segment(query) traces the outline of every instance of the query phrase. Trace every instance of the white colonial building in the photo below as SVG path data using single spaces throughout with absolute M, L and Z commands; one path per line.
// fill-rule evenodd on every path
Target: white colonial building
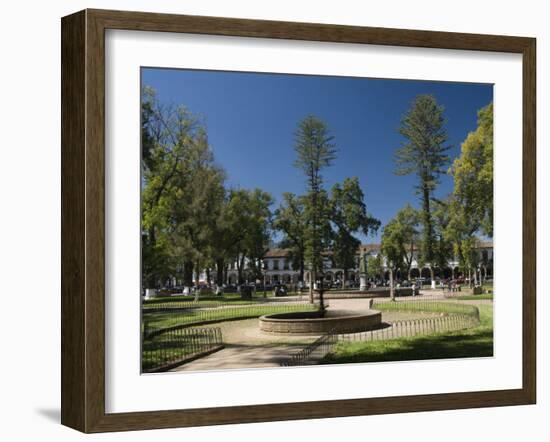
M 290 251 L 286 249 L 275 248 L 269 250 L 263 258 L 264 280 L 265 284 L 272 285 L 277 283 L 290 284 L 299 282 L 300 276 L 300 271 L 292 266 Z M 478 246 L 479 260 L 480 264 L 479 269 L 484 278 L 492 277 L 493 267 L 493 241 L 480 241 Z M 355 268 L 348 269 L 347 282 L 359 282 L 359 262 L 360 256 L 375 257 L 380 254 L 380 244 L 362 244 L 357 251 Z M 411 268 L 409 275 L 401 275 L 398 271 L 397 279 L 403 279 L 430 278 L 430 270 L 428 266 L 420 267 L 414 253 Z M 459 268 L 459 263 L 455 258 L 448 262 L 446 267 L 442 269 L 436 268 L 434 272 L 436 277 L 445 278 L 454 278 L 463 276 Z M 325 259 L 325 269 L 324 273 L 326 282 L 342 281 L 344 272 L 341 268 L 333 267 L 329 252 Z M 238 273 L 234 265 L 230 265 L 227 274 L 227 284 L 238 284 Z M 389 273 L 384 259 L 383 261 L 384 273 L 380 278 L 389 279 Z M 306 269 L 304 276 L 304 281 L 309 281 L 309 275 Z

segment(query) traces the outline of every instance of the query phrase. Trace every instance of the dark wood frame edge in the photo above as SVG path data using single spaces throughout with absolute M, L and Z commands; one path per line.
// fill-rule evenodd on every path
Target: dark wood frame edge
M 61 303 L 62 325 L 62 366 L 61 423 L 84 432 L 98 432 L 335 417 L 530 404 L 536 402 L 536 40 L 532 38 L 318 24 L 101 10 L 85 10 L 62 18 L 62 202 L 62 294 Z M 106 29 L 119 29 L 320 41 L 519 53 L 523 57 L 523 385 L 520 389 L 277 404 L 110 414 L 105 414 L 104 248 L 105 242 L 104 219 L 104 134 L 104 34 Z

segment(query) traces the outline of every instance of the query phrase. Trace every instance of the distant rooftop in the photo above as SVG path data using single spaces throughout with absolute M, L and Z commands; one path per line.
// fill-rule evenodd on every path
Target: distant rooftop
M 290 256 L 290 249 L 280 248 L 273 248 L 268 250 L 264 256 L 264 258 L 282 258 Z M 361 244 L 356 252 L 360 253 L 367 253 L 380 250 L 381 246 L 379 243 L 373 243 L 369 244 Z M 478 248 L 493 248 L 493 240 L 480 240 Z

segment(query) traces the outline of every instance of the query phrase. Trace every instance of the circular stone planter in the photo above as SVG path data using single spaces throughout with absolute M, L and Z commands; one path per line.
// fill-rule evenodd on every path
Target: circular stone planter
M 300 312 L 273 314 L 261 316 L 259 319 L 260 330 L 264 332 L 271 333 L 309 335 L 316 335 L 334 331 L 341 333 L 352 333 L 366 331 L 376 328 L 381 324 L 381 312 L 374 310 L 369 310 L 364 313 L 358 314 L 353 312 L 339 311 L 328 311 L 324 317 L 321 317 L 319 312 Z

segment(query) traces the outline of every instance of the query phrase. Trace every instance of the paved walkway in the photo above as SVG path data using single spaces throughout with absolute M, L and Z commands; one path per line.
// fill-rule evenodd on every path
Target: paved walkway
M 270 345 L 250 345 L 226 344 L 226 348 L 210 355 L 180 366 L 172 370 L 173 372 L 188 371 L 222 370 L 231 369 L 256 368 L 279 367 L 281 362 L 289 357 L 289 355 L 300 350 L 303 345 L 296 346 L 272 344 Z

